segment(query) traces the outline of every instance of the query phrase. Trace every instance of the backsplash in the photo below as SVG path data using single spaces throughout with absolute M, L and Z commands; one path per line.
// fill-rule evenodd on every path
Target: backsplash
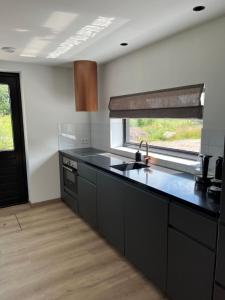
M 204 154 L 208 154 L 213 156 L 210 162 L 209 171 L 214 174 L 215 162 L 217 160 L 218 156 L 223 156 L 224 154 L 224 144 L 225 130 L 221 130 L 215 129 L 217 130 L 207 129 L 203 129 L 202 132 L 201 151 Z
M 100 122 L 92 122 L 91 127 L 91 141 L 92 147 L 103 150 L 108 151 L 110 150 L 110 126 L 108 123 Z
M 90 126 L 89 124 L 79 123 L 60 123 L 58 126 L 58 138 L 59 150 L 73 149 L 76 148 L 83 148 L 90 147 L 91 136 L 90 131 Z

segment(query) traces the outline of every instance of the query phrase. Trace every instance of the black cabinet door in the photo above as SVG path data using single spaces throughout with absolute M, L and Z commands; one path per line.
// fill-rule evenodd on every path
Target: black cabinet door
M 98 227 L 101 234 L 118 250 L 122 253 L 124 253 L 124 231 L 123 208 L 123 203 L 126 196 L 126 190 L 124 184 L 119 180 L 112 176 L 105 173 L 98 172 L 97 175 L 97 201 L 98 223 Z
M 211 300 L 212 298 L 214 275 L 214 269 L 215 257 L 214 252 L 205 247 L 182 234 L 171 228 L 169 228 L 168 243 L 168 268 L 167 291 L 168 296 L 173 300 Z
M 173 227 L 177 229 L 185 234 L 203 244 L 207 247 L 211 249 L 215 249 L 217 242 L 217 234 L 218 228 L 217 220 L 209 217 L 205 215 L 201 214 L 197 211 L 179 204 L 171 203 L 170 205 L 169 224 Z
M 225 226 L 225 160 L 223 163 L 223 176 L 222 191 L 220 200 L 221 206 L 221 219 L 220 217 L 221 223 L 222 221 Z M 224 145 L 224 158 L 225 156 L 225 143 Z
M 223 178 L 222 191 L 220 200 L 221 206 L 221 215 L 220 219 L 223 224 L 225 225 L 225 161 L 224 163 Z
M 225 289 L 221 287 L 216 284 L 214 290 L 214 298 L 212 299 L 217 300 L 225 300 Z
M 96 186 L 87 180 L 79 176 L 78 177 L 78 197 L 79 209 L 79 213 L 84 220 L 88 222 L 91 226 L 95 228 L 97 227 L 96 202 Z
M 165 290 L 166 280 L 167 252 L 167 237 L 168 215 L 168 202 L 159 196 L 148 192 L 143 191 L 127 184 L 127 190 L 125 204 L 125 256 L 150 279 L 162 289 Z
M 221 225 L 219 227 L 219 233 L 218 246 L 217 261 L 216 274 L 216 278 L 217 282 L 218 282 L 225 287 L 225 226 Z
M 223 187 L 220 200 L 221 204 L 221 215 L 220 219 L 223 224 L 225 225 L 225 169 L 224 171 L 223 186 L 222 185 L 222 189 Z M 224 164 L 225 166 L 225 163 Z

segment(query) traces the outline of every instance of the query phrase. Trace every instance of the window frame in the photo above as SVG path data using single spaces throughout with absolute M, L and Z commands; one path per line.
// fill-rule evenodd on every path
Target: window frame
M 189 151 L 187 150 L 183 150 L 166 147 L 162 147 L 151 145 L 151 141 L 149 147 L 149 148 L 151 152 L 159 154 L 172 156 L 181 158 L 185 158 L 193 160 L 197 160 L 197 158 L 200 152 Z M 128 127 L 127 123 L 129 119 L 129 118 L 122 120 L 123 124 L 123 147 L 138 149 L 139 147 L 139 143 L 135 143 L 129 142 L 127 140 L 128 131 Z M 142 146 L 142 149 L 146 149 L 146 147 L 144 143 Z

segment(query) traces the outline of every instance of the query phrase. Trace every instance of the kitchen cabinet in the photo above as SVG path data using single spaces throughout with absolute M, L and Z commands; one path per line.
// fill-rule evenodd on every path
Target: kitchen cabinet
M 108 171 L 103 171 L 101 166 L 95 168 L 91 165 L 80 161 L 78 165 L 78 200 L 80 216 L 103 236 L 116 249 L 140 270 L 144 275 L 165 292 L 171 300 L 213 300 L 222 300 L 224 295 L 225 279 L 224 273 L 225 263 L 223 255 L 225 251 L 225 228 L 221 224 L 218 247 L 218 258 L 216 274 L 216 285 L 214 281 L 218 223 L 216 218 L 196 209 L 187 206 L 174 199 L 169 199 L 160 193 L 149 190 Z
M 82 218 L 94 228 L 98 227 L 97 226 L 97 222 L 96 201 L 96 185 L 85 179 L 80 176 L 78 178 L 78 189 L 79 209 L 79 213 Z
M 225 162 L 224 164 L 223 177 L 222 192 L 220 200 L 221 198 L 221 215 L 220 220 L 225 226 Z
M 155 194 L 141 190 L 127 184 L 126 186 L 125 207 L 125 256 L 139 269 L 150 279 L 163 290 L 165 291 L 166 283 L 167 250 L 167 237 L 168 215 L 168 200 Z
M 190 208 L 185 207 L 182 205 L 174 203 L 171 203 L 170 206 L 169 223 L 174 227 L 192 238 L 205 245 L 213 250 L 217 249 L 216 248 L 217 238 L 217 223 L 214 218 L 211 218 L 194 210 Z
M 97 174 L 97 170 L 95 168 L 80 162 L 78 164 L 78 170 L 79 176 L 83 177 L 84 178 L 90 182 L 96 185 L 97 178 L 96 180 Z
M 222 187 L 222 191 L 220 199 L 221 207 L 221 213 L 220 220 L 225 226 L 225 160 L 223 163 L 223 176 Z M 224 159 L 225 157 L 225 142 L 224 144 Z
M 169 228 L 168 233 L 168 266 L 167 289 L 168 296 L 173 300 L 211 300 L 213 291 L 214 277 L 215 253 L 211 250 L 173 228 Z
M 224 179 L 223 186 L 222 194 L 220 200 L 221 198 L 221 215 L 220 220 L 225 226 L 225 179 Z M 225 178 L 225 173 L 225 169 L 224 172 L 224 176 Z
M 225 289 L 221 287 L 216 284 L 214 290 L 214 298 L 212 299 L 217 300 L 224 300 L 225 298 Z
M 138 189 L 113 176 L 100 172 L 97 174 L 97 190 L 98 188 L 97 205 L 99 230 L 106 238 L 114 246 L 123 254 L 125 248 L 125 256 L 139 269 L 149 278 L 165 291 L 167 256 L 167 236 L 168 214 L 168 202 L 167 200 L 152 193 Z
M 216 276 L 216 281 L 225 287 L 225 226 L 221 225 L 220 224 L 219 229 L 218 248 L 217 257 Z
M 126 187 L 122 181 L 117 179 L 113 176 L 102 172 L 97 172 L 97 208 L 98 224 L 98 228 L 100 232 L 120 253 L 124 254 L 124 200 L 127 195 L 126 191 Z

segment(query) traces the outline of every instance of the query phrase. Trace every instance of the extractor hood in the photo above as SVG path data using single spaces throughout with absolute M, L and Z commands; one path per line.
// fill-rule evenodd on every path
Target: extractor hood
M 97 63 L 94 61 L 83 60 L 79 60 L 74 62 L 74 75 L 75 89 L 75 93 L 76 111 L 82 111 L 93 112 L 98 110 L 98 100 L 97 77 Z

